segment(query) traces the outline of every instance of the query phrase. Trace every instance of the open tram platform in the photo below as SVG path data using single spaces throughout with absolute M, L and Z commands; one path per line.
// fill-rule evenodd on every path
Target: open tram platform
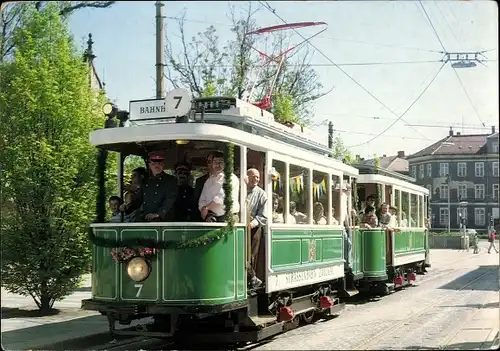
M 109 340 L 108 325 L 106 318 L 94 312 L 80 310 L 81 300 L 91 298 L 91 293 L 90 289 L 91 283 L 90 275 L 86 275 L 81 287 L 74 293 L 62 301 L 56 302 L 54 306 L 60 312 L 50 316 L 36 316 L 36 305 L 30 298 L 8 293 L 2 286 L 1 293 L 2 345 L 5 350 L 25 350 L 45 348 L 62 350 L 67 349 L 70 344 L 73 349 L 77 339 L 82 348 L 93 345 L 103 344 Z M 490 301 L 485 301 L 481 306 L 477 306 L 478 311 L 470 321 L 461 329 L 450 335 L 447 343 L 451 349 L 498 349 L 498 333 L 500 321 L 499 302 L 498 295 Z M 468 251 L 437 249 L 431 249 L 432 265 L 428 274 L 432 275 L 440 266 L 447 265 L 451 262 L 462 262 L 473 270 L 481 265 L 495 260 L 494 253 L 489 255 L 486 251 L 489 243 L 483 239 L 480 243 L 481 255 L 473 255 L 472 250 Z

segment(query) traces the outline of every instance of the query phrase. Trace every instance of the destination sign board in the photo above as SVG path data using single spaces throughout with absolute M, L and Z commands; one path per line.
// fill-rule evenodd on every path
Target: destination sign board
M 158 119 L 168 119 L 180 116 L 184 116 L 188 114 L 192 106 L 190 93 L 183 89 L 175 89 L 170 91 L 164 99 L 154 99 L 130 101 L 129 106 L 129 121 L 136 121 Z

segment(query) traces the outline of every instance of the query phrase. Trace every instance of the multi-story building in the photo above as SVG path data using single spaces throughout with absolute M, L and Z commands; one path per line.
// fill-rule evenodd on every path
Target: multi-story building
M 490 134 L 462 135 L 451 128 L 447 137 L 412 155 L 408 156 L 410 176 L 416 179 L 416 183 L 429 189 L 430 193 L 430 213 L 432 229 L 445 230 L 448 226 L 448 220 L 452 230 L 458 229 L 461 215 L 466 219 L 467 226 L 481 231 L 486 230 L 492 221 L 499 218 L 499 135 L 493 126 Z

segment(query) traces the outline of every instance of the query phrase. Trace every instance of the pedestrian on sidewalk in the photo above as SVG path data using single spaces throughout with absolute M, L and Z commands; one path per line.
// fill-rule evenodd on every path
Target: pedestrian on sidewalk
M 495 246 L 495 241 L 496 237 L 495 233 L 496 233 L 495 229 L 492 229 L 488 239 L 490 243 L 490 245 L 488 249 L 488 254 L 490 254 L 491 249 L 494 248 L 497 254 L 499 252 Z
M 474 233 L 472 237 L 473 254 L 477 254 L 479 253 L 478 238 L 476 233 Z

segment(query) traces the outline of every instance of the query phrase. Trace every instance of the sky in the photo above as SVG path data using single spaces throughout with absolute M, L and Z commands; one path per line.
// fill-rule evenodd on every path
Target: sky
M 312 128 L 321 141 L 327 140 L 325 120 L 332 121 L 336 132 L 353 154 L 369 157 L 395 154 L 400 150 L 410 155 L 446 136 L 450 127 L 465 134 L 488 134 L 494 124 L 498 132 L 498 88 L 498 11 L 496 1 L 458 1 L 422 1 L 423 5 L 436 31 L 436 35 L 418 1 L 270 1 L 269 5 L 288 23 L 312 21 L 328 22 L 328 29 L 310 41 L 319 51 L 311 47 L 313 63 L 325 91 L 332 91 L 314 103 Z M 99 75 L 105 82 L 108 96 L 122 109 L 128 109 L 128 101 L 153 98 L 155 94 L 155 1 L 137 2 L 118 2 L 109 9 L 85 9 L 77 11 L 70 19 L 70 29 L 80 46 L 87 39 L 88 33 L 93 33 L 95 64 Z M 229 6 L 244 11 L 248 5 L 247 1 L 227 2 L 166 1 L 164 9 L 166 29 L 175 51 L 179 46 L 177 18 L 186 13 L 186 34 L 189 38 L 213 24 L 222 42 L 231 40 Z M 473 68 L 453 69 L 449 62 L 443 66 L 441 41 L 446 52 L 474 52 L 486 50 L 486 67 L 480 64 Z M 271 12 L 263 7 L 255 15 L 259 28 L 283 23 Z M 351 65 L 354 63 L 381 63 L 385 64 Z M 262 5 L 254 1 L 251 6 L 256 9 Z M 167 81 L 167 91 L 173 88 Z M 411 106 L 407 113 L 395 122 Z

